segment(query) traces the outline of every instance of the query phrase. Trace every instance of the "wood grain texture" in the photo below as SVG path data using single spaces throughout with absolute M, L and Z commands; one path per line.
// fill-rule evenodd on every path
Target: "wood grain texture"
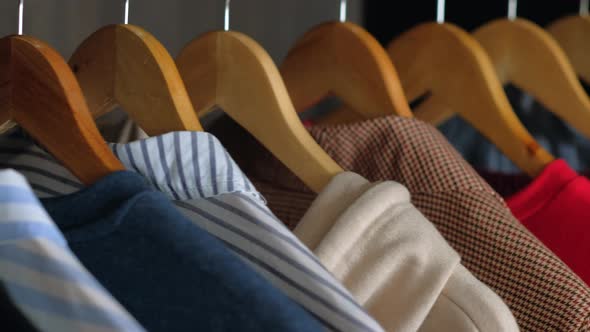
M 141 128 L 151 137 L 174 131 L 192 130 L 197 131 L 202 129 L 183 82 L 173 59 L 163 46 L 150 34 L 141 28 L 131 25 L 111 25 L 98 30 L 86 39 L 76 50 L 69 62 L 84 92 L 93 116 L 97 117 L 111 111 L 119 104 Z
M 501 83 L 512 83 L 532 95 L 550 111 L 575 128 L 590 139 L 590 98 L 585 92 L 576 74 L 565 53 L 549 33 L 530 21 L 519 19 L 513 21 L 506 19 L 499 19 L 486 24 L 474 31 L 473 35 L 481 44 L 491 59 Z
M 394 114 L 407 117 L 413 117 L 399 79 L 397 72 L 386 51 L 373 36 L 361 27 L 352 23 L 331 22 L 322 24 L 311 29 L 295 44 L 280 67 L 281 73 L 297 112 L 303 112 L 330 94 L 336 95 L 349 107 L 364 118 L 372 118 L 380 116 Z
M 0 123 L 10 119 L 17 123 L 33 137 L 85 184 L 91 184 L 108 174 L 125 169 L 109 149 L 98 131 L 91 116 L 79 85 L 64 59 L 46 44 L 34 38 L 26 36 L 11 36 L 0 39 Z
M 430 91 L 430 100 L 421 106 L 429 108 L 422 111 L 433 119 L 444 119 L 456 113 L 467 121 L 494 144 L 523 171 L 532 176 L 538 175 L 554 158 L 539 145 L 521 123 L 513 111 L 489 58 L 482 47 L 473 37 L 463 30 L 451 24 L 424 23 L 414 28 L 392 41 L 388 47 L 389 54 L 395 62 L 408 99 L 413 100 Z M 420 107 L 415 115 L 420 119 Z M 432 116 L 438 112 L 437 117 Z
M 337 174 L 343 171 L 322 149 L 309 134 L 300 121 L 276 66 L 270 57 L 262 47 L 246 35 L 236 32 L 210 32 L 192 41 L 183 49 L 177 59 L 177 64 L 195 108 L 201 114 L 214 106 L 219 106 L 231 117 L 248 131 L 308 186 L 318 193 Z
M 580 16 L 576 15 L 562 18 L 550 24 L 547 28 L 547 30 L 559 44 L 564 51 L 578 76 L 590 85 L 590 17 L 586 16 Z

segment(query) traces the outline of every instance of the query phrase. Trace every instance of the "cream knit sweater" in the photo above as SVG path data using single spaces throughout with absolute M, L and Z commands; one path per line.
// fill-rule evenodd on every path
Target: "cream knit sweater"
M 460 264 L 460 258 L 435 228 L 410 202 L 410 194 L 404 186 L 392 181 L 373 184 L 355 173 L 342 173 L 334 178 L 313 204 L 294 232 L 319 258 L 322 262 L 352 293 L 361 304 L 389 331 L 519 331 L 512 313 L 498 296 Z

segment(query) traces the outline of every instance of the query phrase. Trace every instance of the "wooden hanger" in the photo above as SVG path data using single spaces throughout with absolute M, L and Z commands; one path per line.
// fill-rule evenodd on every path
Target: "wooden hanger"
M 63 58 L 46 44 L 34 38 L 26 36 L 9 36 L 0 39 L 0 124 L 10 120 L 17 123 L 43 146 L 85 184 L 91 184 L 108 174 L 125 169 L 108 148 L 97 129 L 91 116 L 79 85 L 70 69 Z
M 430 97 L 415 112 L 416 117 L 424 119 L 423 114 L 433 121 L 447 118 L 456 112 L 493 143 L 522 170 L 532 176 L 538 175 L 554 158 L 539 145 L 521 123 L 515 114 L 495 73 L 494 68 L 484 50 L 473 37 L 463 30 L 451 24 L 424 23 L 406 32 L 389 44 L 388 51 L 396 65 L 407 97 L 411 101 L 430 92 Z
M 573 15 L 559 19 L 548 26 L 547 30 L 555 39 L 564 51 L 578 76 L 588 84 L 590 84 L 590 16 Z
M 221 31 L 208 33 L 192 41 L 183 49 L 177 59 L 178 68 L 185 83 L 194 106 L 200 115 L 218 106 L 238 123 L 247 130 L 310 188 L 318 193 L 337 174 L 343 171 L 322 149 L 314 140 L 303 126 L 299 119 L 280 74 L 272 59 L 260 45 L 246 35 L 231 31 Z
M 333 94 L 340 98 L 347 106 L 364 118 L 372 118 L 386 114 L 394 114 L 407 117 L 413 117 L 395 68 L 387 53 L 375 38 L 363 28 L 350 22 L 331 22 L 317 26 L 306 33 L 293 47 L 280 67 L 281 74 L 297 111 L 301 113 L 328 95 Z
M 95 32 L 82 43 L 74 53 L 69 62 L 84 92 L 93 116 L 97 117 L 111 111 L 119 104 L 148 135 L 155 136 L 174 131 L 200 131 L 202 128 L 173 59 L 157 39 L 140 27 L 125 24 L 107 26 Z
M 590 138 L 590 98 L 585 92 L 578 78 L 565 53 L 549 33 L 530 21 L 519 19 L 499 19 L 486 24 L 476 30 L 473 34 L 484 48 L 491 59 L 501 83 L 505 84 L 510 82 L 532 95 L 553 113 L 581 132 L 585 136 Z

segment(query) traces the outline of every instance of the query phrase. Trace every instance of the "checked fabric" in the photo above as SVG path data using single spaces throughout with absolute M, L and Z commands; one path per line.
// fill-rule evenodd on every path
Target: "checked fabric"
M 437 228 L 456 251 L 460 253 L 463 263 L 476 277 L 494 290 L 511 309 L 522 331 L 590 331 L 590 289 L 558 258 L 516 220 L 500 197 L 468 164 L 435 128 L 418 120 L 390 116 L 351 124 L 310 127 L 310 133 L 332 158 L 346 170 L 358 173 L 370 181 L 393 180 L 401 183 L 409 189 L 413 203 Z M 295 227 L 315 197 L 300 181 L 245 132 L 239 133 L 234 124 L 224 120 L 209 130 L 219 138 L 266 199 L 274 213 L 291 228 Z

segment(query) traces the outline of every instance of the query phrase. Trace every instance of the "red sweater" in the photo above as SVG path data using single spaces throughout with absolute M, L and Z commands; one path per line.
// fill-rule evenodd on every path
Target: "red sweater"
M 556 160 L 549 165 L 535 180 L 524 189 L 507 199 L 507 203 L 515 216 L 534 234 L 588 284 L 590 284 L 590 181 L 586 178 L 579 175 L 562 160 Z

